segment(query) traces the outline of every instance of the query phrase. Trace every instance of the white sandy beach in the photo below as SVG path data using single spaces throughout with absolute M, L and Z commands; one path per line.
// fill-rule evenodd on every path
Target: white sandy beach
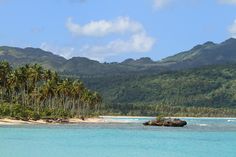
M 20 120 L 16 120 L 5 118 L 4 119 L 0 119 L 0 125 L 16 125 L 31 124 L 58 124 L 56 123 L 47 123 L 46 121 L 42 120 L 32 121 L 34 120 L 24 121 Z M 70 124 L 83 123 L 103 123 L 105 122 L 103 118 L 88 118 L 84 120 L 82 120 L 78 118 L 72 118 L 70 119 L 69 120 L 69 124 L 72 123 Z
M 123 118 L 127 119 L 132 118 L 130 119 L 141 118 L 154 118 L 152 117 L 134 116 L 98 116 L 100 117 L 89 118 L 85 118 L 87 119 L 83 120 L 79 118 L 73 118 L 69 119 L 69 124 L 90 123 L 127 123 L 130 121 L 121 120 L 118 118 Z M 0 119 L 0 125 L 14 125 L 31 124 L 59 124 L 57 123 L 49 123 L 43 120 L 36 120 L 38 121 L 28 120 L 30 121 L 15 120 L 7 118 L 3 118 L 5 119 Z
M 30 120 L 28 121 L 16 120 L 5 118 L 4 119 L 0 119 L 0 125 L 13 125 L 28 124 L 46 124 L 46 122 L 42 120 L 34 121 Z

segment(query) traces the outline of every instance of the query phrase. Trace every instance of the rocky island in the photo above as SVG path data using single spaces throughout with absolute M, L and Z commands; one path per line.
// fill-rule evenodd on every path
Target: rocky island
M 174 127 L 182 127 L 188 124 L 186 123 L 188 122 L 178 119 L 174 118 L 176 119 L 166 118 L 158 118 L 155 120 L 153 120 L 143 123 L 143 125 L 148 126 L 159 126 Z

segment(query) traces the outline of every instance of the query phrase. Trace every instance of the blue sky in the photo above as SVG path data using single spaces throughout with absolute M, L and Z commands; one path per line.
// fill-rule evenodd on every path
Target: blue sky
M 0 17 L 1 21 L 0 38 L 0 45 L 14 46 L 19 47 L 38 47 L 52 52 L 68 58 L 75 56 L 81 56 L 105 62 L 121 61 L 127 58 L 131 58 L 150 57 L 155 60 L 159 60 L 163 58 L 191 48 L 196 45 L 209 41 L 219 43 L 231 37 L 236 37 L 236 0 L 19 0 L 0 0 Z

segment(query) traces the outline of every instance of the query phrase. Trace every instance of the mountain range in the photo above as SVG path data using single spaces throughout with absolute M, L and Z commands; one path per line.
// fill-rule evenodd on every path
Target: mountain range
M 38 48 L 20 48 L 4 46 L 0 47 L 0 60 L 6 60 L 16 67 L 21 65 L 38 63 L 45 67 L 58 71 L 60 75 L 81 79 L 89 89 L 97 91 L 102 95 L 104 104 L 106 105 L 106 114 L 110 109 L 110 113 L 115 113 L 135 115 L 155 115 L 158 109 L 167 113 L 185 113 L 186 108 L 196 113 L 192 114 L 196 116 L 200 110 L 206 116 L 215 115 L 216 110 L 223 115 L 227 115 L 225 112 L 231 111 L 236 105 L 236 39 L 231 38 L 221 43 L 208 42 L 196 46 L 191 49 L 163 59 L 159 61 L 154 61 L 148 57 L 144 57 L 139 59 L 127 59 L 119 63 L 101 63 L 97 61 L 82 57 L 74 57 L 70 59 L 66 59 L 62 57 Z M 230 108 L 223 112 L 221 107 Z
M 51 52 L 45 51 L 41 49 L 28 47 L 29 48 L 22 48 L 3 46 L 0 47 L 0 60 L 5 60 L 9 62 L 14 66 L 17 66 L 25 64 L 32 64 L 37 63 L 43 65 L 44 67 L 52 69 L 62 73 L 83 76 L 116 75 L 122 74 L 139 73 L 153 73 L 171 70 L 177 70 L 186 69 L 204 66 L 209 65 L 228 64 L 232 63 L 236 63 L 236 39 L 232 38 L 218 44 L 211 42 L 207 42 L 203 44 L 198 45 L 187 51 L 181 52 L 176 54 L 176 55 L 165 58 L 159 61 L 154 61 L 148 57 L 144 57 L 136 60 L 132 59 L 127 59 L 119 63 L 115 62 L 111 63 L 101 63 L 97 61 L 82 57 L 74 57 L 70 59 L 66 59 L 58 55 L 56 55 Z

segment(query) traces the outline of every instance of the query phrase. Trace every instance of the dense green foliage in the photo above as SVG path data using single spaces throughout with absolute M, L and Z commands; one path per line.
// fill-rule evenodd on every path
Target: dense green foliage
M 37 119 L 41 117 L 60 117 L 81 116 L 85 116 L 92 113 L 96 113 L 102 100 L 98 93 L 89 91 L 83 84 L 81 81 L 77 80 L 72 81 L 68 79 L 61 79 L 56 72 L 53 72 L 49 70 L 45 70 L 40 66 L 36 64 L 34 65 L 27 65 L 14 69 L 6 62 L 0 62 L 0 116 L 8 116 L 18 118 L 27 119 L 31 118 L 33 119 Z
M 188 115 L 207 115 L 208 113 L 212 115 L 224 115 L 221 108 L 228 109 L 225 113 L 225 116 L 233 115 L 236 116 L 233 110 L 236 106 L 236 65 L 227 65 L 223 66 L 211 66 L 195 69 L 183 71 L 168 72 L 159 74 L 147 75 L 121 75 L 118 77 L 106 77 L 88 78 L 84 79 L 85 83 L 88 87 L 101 93 L 106 104 L 110 104 L 109 108 L 114 109 L 115 112 L 146 115 L 155 115 L 157 112 L 156 108 L 159 108 L 159 111 L 165 112 L 165 114 L 179 115 L 183 114 Z M 190 113 L 183 110 L 186 108 L 194 112 Z M 195 109 L 200 113 L 195 113 Z M 175 108 L 181 108 L 177 110 L 177 112 Z M 218 108 L 218 111 L 214 111 Z
M 183 115 L 181 114 L 190 115 L 204 116 L 209 114 L 211 116 L 215 115 L 224 116 L 235 115 L 236 97 L 236 39 L 231 38 L 221 43 L 206 42 L 205 44 L 195 46 L 191 50 L 179 53 L 173 56 L 168 57 L 160 61 L 153 61 L 149 58 L 132 59 L 128 59 L 120 63 L 100 63 L 96 61 L 81 57 L 74 57 L 68 60 L 52 53 L 35 48 L 25 48 L 25 49 L 10 47 L 0 47 L 0 60 L 8 60 L 14 67 L 18 67 L 26 63 L 38 63 L 45 67 L 55 70 L 66 79 L 54 83 L 53 78 L 47 79 L 43 78 L 34 85 L 33 80 L 29 80 L 30 84 L 21 82 L 21 87 L 5 89 L 3 82 L 1 92 L 1 100 L 15 105 L 20 104 L 27 108 L 30 112 L 34 108 L 38 112 L 36 108 L 37 104 L 46 104 L 47 108 L 50 106 L 49 110 L 56 108 L 67 110 L 62 107 L 67 101 L 69 105 L 73 98 L 67 99 L 68 97 L 64 95 L 64 101 L 60 93 L 58 96 L 58 89 L 62 86 L 66 87 L 73 82 L 68 80 L 65 77 L 78 78 L 84 81 L 86 86 L 102 94 L 105 104 L 102 109 L 102 114 L 106 114 L 110 113 L 115 114 L 146 115 L 154 115 L 162 113 L 166 115 Z M 39 99 L 38 93 L 42 98 L 43 89 L 49 88 L 55 91 L 45 99 Z M 85 108 L 79 101 L 85 101 L 80 96 L 78 102 L 80 108 Z M 31 76 L 26 73 L 24 80 L 28 81 Z M 10 73 L 18 72 L 21 67 L 16 70 L 10 69 Z M 9 81 L 11 75 L 5 79 Z M 35 104 L 32 108 L 29 104 Z M 72 111 L 73 115 L 78 112 Z M 185 113 L 185 108 L 189 110 Z M 33 65 L 28 68 L 32 69 Z M 81 85 L 81 82 L 76 83 Z M 50 105 L 51 103 L 57 106 Z
M 104 114 L 105 115 L 118 115 L 139 116 L 141 115 L 146 116 L 165 116 L 174 117 L 172 116 L 181 117 L 230 117 L 236 117 L 236 109 L 231 107 L 222 107 L 218 108 L 212 107 L 193 107 L 179 106 L 159 105 L 152 104 L 148 105 L 148 103 L 144 104 L 139 104 L 133 103 L 128 104 L 122 103 L 124 104 L 116 104 L 108 105 L 104 108 L 102 108 L 100 112 Z

